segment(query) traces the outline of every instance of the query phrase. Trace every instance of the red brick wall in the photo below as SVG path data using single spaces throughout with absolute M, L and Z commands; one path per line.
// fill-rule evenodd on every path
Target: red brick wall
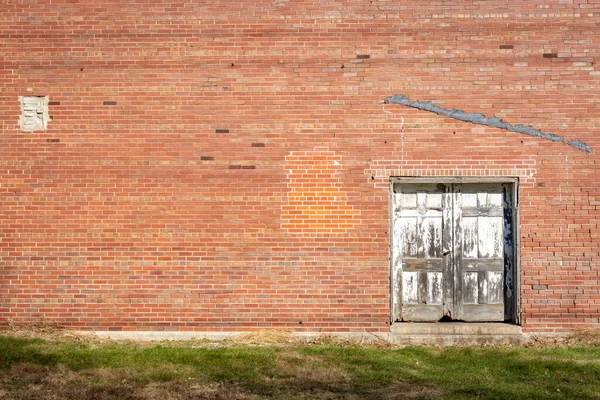
M 303 330 L 387 330 L 389 323 L 388 181 L 390 176 L 519 176 L 520 196 L 522 326 L 528 331 L 563 331 L 599 322 L 599 158 L 600 1 L 596 0 L 524 1 L 257 1 L 164 2 L 132 1 L 17 1 L 3 2 L 0 17 L 0 320 L 22 323 L 42 318 L 76 328 L 127 330 L 244 330 L 281 326 Z M 582 140 L 594 149 L 590 154 L 558 142 L 468 123 L 395 104 L 383 104 L 383 100 L 398 93 L 447 108 L 498 116 L 508 123 L 529 125 L 571 140 Z M 24 132 L 19 129 L 19 95 L 49 95 L 51 120 L 46 131 Z

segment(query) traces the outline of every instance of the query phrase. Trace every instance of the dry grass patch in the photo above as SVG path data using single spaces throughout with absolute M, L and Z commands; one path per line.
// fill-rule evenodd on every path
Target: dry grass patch
M 110 342 L 110 340 L 101 338 L 93 334 L 87 334 L 75 332 L 66 328 L 58 323 L 41 319 L 25 324 L 15 324 L 10 318 L 7 322 L 7 329 L 0 331 L 0 336 L 21 338 L 24 339 L 41 339 L 52 342 L 68 341 L 69 342 L 77 342 L 91 344 L 100 344 Z
M 38 399 L 44 400 L 48 399 L 97 399 L 124 398 L 128 398 L 132 391 L 124 385 L 111 381 L 110 386 L 89 384 L 94 381 L 89 372 L 86 377 L 61 365 L 56 366 L 16 365 L 9 370 L 5 372 L 0 380 L 4 395 L 1 399 L 29 400 Z M 89 378 L 91 382 L 86 382 Z
M 61 365 L 55 367 L 22 365 L 16 365 L 4 374 L 0 380 L 0 399 L 29 400 L 38 399 L 42 400 L 71 399 L 86 400 L 97 399 L 101 400 L 106 399 L 186 400 L 196 399 L 219 400 L 249 400 L 257 398 L 251 395 L 242 393 L 235 385 L 225 385 L 221 383 L 199 383 L 193 379 L 146 383 L 127 370 L 94 369 L 75 372 Z M 176 368 L 173 366 L 159 366 L 164 371 Z
M 284 352 L 276 354 L 275 365 L 280 371 L 284 371 L 286 376 L 285 380 L 292 384 L 300 382 L 304 385 L 313 385 L 319 383 L 326 382 L 331 385 L 343 385 L 348 384 L 352 381 L 349 373 L 338 365 L 323 362 L 323 360 L 313 355 L 302 354 L 295 352 Z
M 225 342 L 248 345 L 284 344 L 292 343 L 296 341 L 291 330 L 275 329 L 270 329 L 266 330 L 261 330 L 239 335 L 230 339 L 227 339 Z
M 523 345 L 526 347 L 579 347 L 583 346 L 588 347 L 600 347 L 600 328 L 590 327 L 583 327 L 581 328 L 577 328 L 569 334 L 564 336 L 541 336 L 537 337 L 532 341 Z
M 222 400 L 250 400 L 257 398 L 251 395 L 242 393 L 237 387 L 230 385 L 224 385 L 223 383 L 205 384 L 200 384 L 192 382 L 167 382 L 159 383 L 153 382 L 143 387 L 134 394 L 134 398 L 138 399 L 153 400 L 184 400 L 191 399 Z
M 574 330 L 566 339 L 567 345 L 571 345 L 596 346 L 600 346 L 600 328 L 585 327 L 587 328 L 579 328 Z

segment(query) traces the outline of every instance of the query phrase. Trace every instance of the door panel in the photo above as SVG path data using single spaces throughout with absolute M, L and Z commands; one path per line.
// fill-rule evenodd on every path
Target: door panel
M 444 202 L 446 194 L 446 185 L 412 185 L 402 187 L 399 191 L 394 193 L 393 209 L 395 222 L 394 227 L 394 258 L 393 262 L 398 282 L 399 297 L 396 310 L 397 318 L 406 321 L 425 321 L 438 320 L 443 316 L 444 280 L 444 260 L 442 247 L 444 243 Z
M 504 267 L 504 226 L 502 193 L 503 189 L 501 184 L 474 185 L 467 185 L 453 184 L 454 200 L 453 204 L 454 212 L 455 235 L 453 239 L 457 245 L 457 253 L 454 258 L 455 273 L 458 277 L 458 284 L 455 288 L 455 297 L 458 306 L 455 310 L 454 318 L 466 321 L 504 321 L 503 275 Z

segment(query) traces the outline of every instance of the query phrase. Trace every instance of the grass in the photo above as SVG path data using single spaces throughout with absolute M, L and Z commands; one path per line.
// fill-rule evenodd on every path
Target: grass
M 414 347 L 393 350 L 362 347 L 323 345 L 251 346 L 244 345 L 208 347 L 202 343 L 189 342 L 187 346 L 119 344 L 114 342 L 103 344 L 47 341 L 9 337 L 0 337 L 0 399 L 235 399 L 398 399 L 407 398 L 420 399 L 439 398 L 456 399 L 471 398 L 494 399 L 530 398 L 541 399 L 581 399 L 600 398 L 600 347 L 547 347 L 535 348 L 513 347 L 472 347 L 450 348 Z

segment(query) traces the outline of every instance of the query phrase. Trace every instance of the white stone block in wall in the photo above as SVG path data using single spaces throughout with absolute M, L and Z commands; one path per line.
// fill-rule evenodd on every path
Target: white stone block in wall
M 20 129 L 27 132 L 42 130 L 46 130 L 49 119 L 48 110 L 49 100 L 48 96 L 20 96 L 21 114 L 19 122 Z

